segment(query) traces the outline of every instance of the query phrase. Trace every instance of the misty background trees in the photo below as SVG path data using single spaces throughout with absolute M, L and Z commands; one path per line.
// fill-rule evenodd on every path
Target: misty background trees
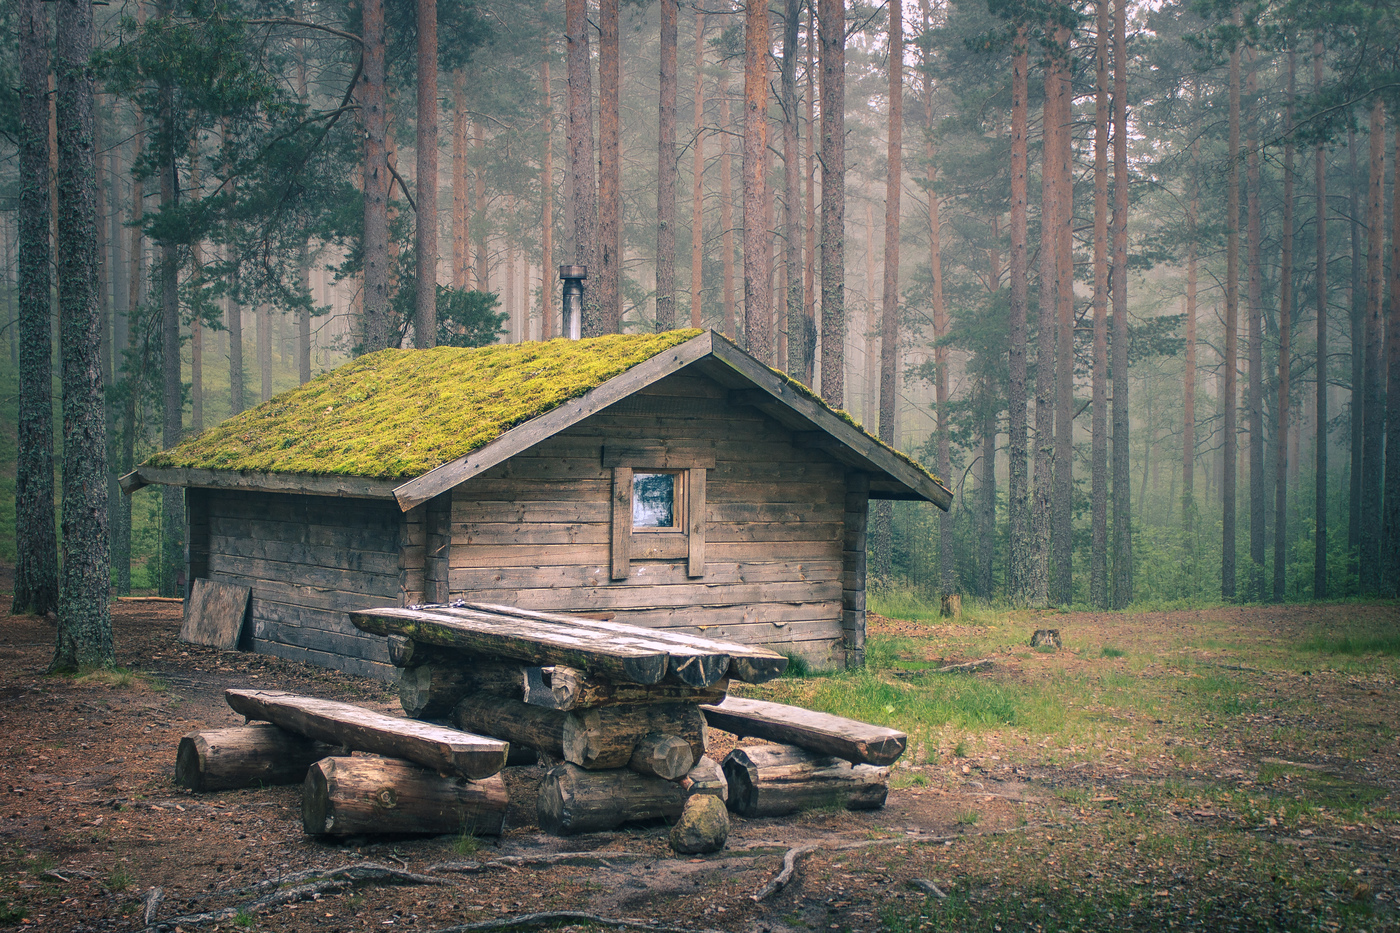
M 1003 598 L 1020 605 L 1208 599 L 1283 599 L 1395 593 L 1400 580 L 1400 457 L 1384 457 L 1400 440 L 1400 159 L 1400 12 L 1381 0 L 1339 7 L 1308 0 L 1237 6 L 1217 0 L 1152 5 L 1083 0 L 639 2 L 571 0 L 127 1 L 94 8 L 95 268 L 113 587 L 180 593 L 183 513 L 178 489 L 119 495 L 114 480 L 146 455 L 366 351 L 550 338 L 560 333 L 557 266 L 588 265 L 584 335 L 695 324 L 720 331 L 932 469 L 957 493 L 951 515 L 900 502 L 874 516 L 871 567 L 878 586 Z M 61 170 L 54 5 L 24 1 L 6 9 L 0 161 L 0 309 L 6 423 L 0 560 L 16 565 L 16 609 L 58 610 L 52 336 L 61 323 L 51 240 Z

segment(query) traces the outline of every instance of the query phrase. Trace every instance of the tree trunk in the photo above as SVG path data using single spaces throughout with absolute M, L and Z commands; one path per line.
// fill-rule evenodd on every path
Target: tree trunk
M 183 431 L 183 405 L 181 358 L 178 243 L 168 237 L 160 242 L 162 399 L 162 447 L 168 450 L 179 444 Z M 174 486 L 163 486 L 161 490 L 162 508 L 162 547 L 158 580 L 159 594 L 167 597 L 182 596 L 177 579 L 183 567 L 183 537 L 184 527 L 183 490 Z M 161 213 L 171 217 L 179 208 L 179 182 L 177 157 L 180 147 L 176 144 L 177 118 L 173 87 L 167 84 L 158 89 L 161 148 L 159 159 Z
M 437 334 L 436 302 L 438 245 L 437 201 L 438 197 L 437 0 L 416 0 L 417 22 L 417 108 L 415 153 L 416 159 L 416 210 L 415 233 L 416 261 L 414 345 L 421 350 L 435 346 Z
M 816 240 L 817 214 L 815 196 L 815 143 L 816 135 L 815 104 L 816 38 L 814 4 L 808 1 L 807 10 L 806 57 L 806 127 L 804 176 L 805 186 L 805 218 L 803 286 L 804 339 L 805 353 L 802 381 L 814 390 L 817 386 L 816 357 L 818 334 L 816 320 Z
M 1057 69 L 1060 127 L 1057 131 L 1058 157 L 1055 168 L 1058 193 L 1055 234 L 1058 239 L 1056 250 L 1056 296 L 1055 447 L 1050 533 L 1052 603 L 1066 605 L 1073 599 L 1072 560 L 1073 471 L 1074 387 L 1074 278 L 1072 231 L 1074 219 L 1071 127 L 1073 119 L 1073 99 L 1068 58 L 1072 36 L 1068 29 L 1057 32 L 1057 41 L 1066 57 L 1063 66 Z
M 388 224 L 388 200 L 391 181 L 388 170 L 386 142 L 387 114 L 385 103 L 385 53 L 384 0 L 365 0 L 363 7 L 363 69 L 360 102 L 365 139 L 363 188 L 365 204 L 363 247 L 362 352 L 371 352 L 388 347 L 391 339 L 390 304 L 390 270 Z
M 1288 78 L 1284 157 L 1284 196 L 1282 232 L 1280 284 L 1278 408 L 1275 497 L 1273 600 L 1283 602 L 1286 586 L 1287 552 L 1286 530 L 1288 465 L 1290 461 L 1288 446 L 1289 438 L 1291 355 L 1294 192 L 1293 100 L 1295 87 L 1296 57 L 1294 50 L 1290 48 L 1288 54 Z
M 307 383 L 311 377 L 311 319 L 313 299 L 310 282 L 310 268 L 307 242 L 301 242 L 298 252 L 298 278 L 301 297 L 307 304 L 297 310 L 297 356 L 299 384 Z M 201 326 L 197 315 L 192 325 L 191 336 L 192 378 L 192 433 L 200 433 L 203 429 L 202 392 L 200 373 L 202 347 Z M 297 89 L 299 101 L 309 105 L 307 65 L 303 39 L 299 37 L 295 41 L 297 64 Z M 192 174 L 196 158 L 197 139 L 192 142 L 191 152 Z M 298 3 L 296 15 L 301 16 L 302 8 Z M 195 265 L 198 271 L 199 263 L 197 254 Z
M 200 793 L 250 787 L 261 787 L 301 783 L 313 763 L 332 754 L 345 754 L 341 748 L 312 740 L 281 729 L 269 723 L 254 723 L 222 729 L 193 731 L 181 737 L 177 749 L 175 781 L 178 786 Z
M 1315 427 L 1315 465 L 1314 598 L 1320 600 L 1327 597 L 1328 502 L 1327 498 L 1329 433 L 1328 429 L 1327 286 L 1328 259 L 1327 244 L 1326 156 L 1323 141 L 1315 145 L 1316 231 L 1316 340 L 1314 423 Z M 1314 44 L 1314 91 L 1320 92 L 1323 80 L 1323 43 L 1318 39 Z
M 1249 372 L 1246 404 L 1248 411 L 1250 497 L 1250 562 L 1247 598 L 1254 600 L 1263 598 L 1263 591 L 1266 526 L 1266 507 L 1264 467 L 1262 272 L 1262 224 L 1259 199 L 1260 178 L 1258 124 L 1254 101 L 1257 96 L 1257 76 L 1254 51 L 1251 47 L 1247 52 L 1250 64 L 1246 80 L 1246 94 L 1251 104 L 1247 117 L 1248 129 L 1246 142 L 1248 319 L 1247 324 L 1247 348 Z
M 694 55 L 695 87 L 694 92 L 694 148 L 691 237 L 690 326 L 695 329 L 702 326 L 702 299 L 704 247 L 703 194 L 704 164 L 704 113 L 705 105 L 703 87 L 705 13 L 697 10 L 695 28 Z
M 1223 418 L 1222 496 L 1223 500 L 1222 597 L 1232 601 L 1236 594 L 1236 487 L 1237 457 L 1236 419 L 1238 335 L 1238 299 L 1239 289 L 1238 266 L 1239 238 L 1240 51 L 1238 46 L 1230 52 L 1229 95 L 1229 168 L 1226 223 L 1227 227 L 1226 315 L 1225 322 L 1224 392 L 1220 402 Z
M 114 659 L 109 602 L 110 579 L 105 408 L 100 354 L 101 330 L 96 274 L 97 262 L 93 74 L 91 70 L 93 18 L 92 5 L 84 0 L 62 0 L 56 11 L 56 35 L 58 176 L 57 258 L 63 398 L 62 567 L 59 587 L 57 640 L 51 671 L 112 666 Z
M 766 176 L 764 170 L 767 145 L 768 101 L 767 62 L 770 48 L 767 0 L 745 0 L 745 70 L 743 156 L 743 223 L 745 343 L 749 353 L 765 364 L 773 363 L 769 250 L 768 228 L 763 219 L 767 196 Z
M 598 266 L 594 288 L 599 306 L 599 333 L 620 333 L 621 297 L 620 292 L 622 256 L 620 140 L 620 61 L 619 0 L 599 0 L 599 105 Z M 584 336 L 595 335 L 585 327 Z
M 903 25 L 901 0 L 897 0 L 889 6 L 889 96 L 884 258 L 880 328 L 879 401 L 879 438 L 892 448 L 896 444 L 895 431 L 899 345 L 899 255 L 902 181 L 903 75 Z M 880 567 L 880 576 L 888 581 L 892 571 L 892 507 L 889 500 L 878 500 L 874 505 L 873 550 Z
M 16 477 L 15 486 L 16 530 L 15 590 L 11 612 L 45 614 L 57 611 L 59 603 L 54 494 L 51 308 L 52 277 L 51 220 L 48 178 L 50 163 L 47 90 L 48 71 L 48 12 L 38 0 L 18 0 L 21 67 L 20 188 L 18 219 L 19 266 L 18 270 L 20 355 Z
M 1112 356 L 1111 362 L 1113 385 L 1113 451 L 1112 606 L 1124 609 L 1132 599 L 1132 589 L 1129 463 L 1129 420 L 1127 292 L 1127 236 L 1129 181 L 1127 162 L 1127 98 L 1126 3 L 1116 3 L 1114 25 L 1114 198 L 1111 277 L 1113 313 Z
M 1350 550 L 1350 570 L 1354 576 L 1360 572 L 1356 564 L 1361 532 L 1363 445 L 1365 413 L 1365 295 L 1360 228 L 1365 218 L 1365 205 L 1357 186 L 1358 173 L 1356 154 L 1357 148 L 1354 129 L 1348 128 L 1349 184 L 1349 197 L 1351 272 L 1347 298 L 1350 312 L 1351 372 L 1350 400 L 1351 406 L 1348 546 Z
M 1065 130 L 1065 116 L 1060 112 L 1063 98 L 1060 74 L 1067 66 L 1066 58 L 1053 47 L 1047 53 L 1044 82 L 1041 236 L 1038 314 L 1034 476 L 1034 497 L 1031 520 L 1032 606 L 1046 606 L 1049 600 L 1049 559 L 1053 489 L 1055 353 L 1056 290 L 1058 286 L 1059 245 L 1058 228 L 1060 188 L 1058 175 L 1061 133 Z
M 785 329 L 787 345 L 786 359 L 780 361 L 792 378 L 803 380 L 807 375 L 807 361 L 810 356 L 804 306 L 802 255 L 801 164 L 799 152 L 799 116 L 796 77 L 797 60 L 799 56 L 798 40 L 801 15 L 801 0 L 786 0 L 784 17 L 782 79 L 784 193 L 784 228 L 786 300 Z
M 474 206 L 473 211 L 478 231 L 476 242 L 475 267 L 475 289 L 482 291 L 491 291 L 489 267 L 487 209 L 485 182 L 487 159 L 484 125 L 481 119 L 473 122 L 474 151 L 476 156 L 476 166 L 474 176 Z M 591 100 L 589 101 L 589 112 L 591 121 Z M 590 123 L 590 148 L 591 146 L 591 122 Z M 592 157 L 590 153 L 590 167 L 592 164 Z
M 568 143 L 572 190 L 575 247 L 574 262 L 587 268 L 591 275 L 598 275 L 597 255 L 598 193 L 595 170 L 592 118 L 591 74 L 586 0 L 566 0 L 566 29 L 569 96 Z M 605 332 L 599 317 L 598 288 L 584 288 L 582 331 L 585 336 L 595 336 Z
M 540 341 L 552 339 L 556 331 L 554 300 L 554 287 L 555 275 L 553 231 L 554 182 L 553 177 L 553 129 L 554 111 L 551 93 L 550 54 L 548 33 L 545 42 L 545 56 L 541 63 L 543 130 L 541 173 L 541 311 Z
M 470 202 L 468 186 L 467 157 L 468 116 L 466 111 L 465 80 L 464 70 L 459 67 L 453 72 L 453 117 L 452 140 L 453 144 L 452 183 L 452 287 L 460 291 L 468 288 L 470 263 L 469 246 L 469 220 Z M 547 79 L 548 63 L 546 59 L 541 66 L 545 76 L 546 91 L 545 98 L 548 102 Z M 545 146 L 549 145 L 549 120 L 546 116 Z
M 1026 26 L 1017 28 L 1012 64 L 1012 94 L 1010 276 L 1008 418 L 1009 449 L 1008 482 L 1008 511 L 1010 554 L 1007 588 L 1012 605 L 1028 606 L 1033 600 L 1033 550 L 1030 546 L 1027 401 L 1027 344 L 1028 202 L 1027 183 L 1028 161 L 1028 43 Z M 946 514 L 940 516 L 940 563 L 950 563 L 951 529 L 941 531 L 951 520 Z M 951 481 L 943 460 L 946 441 L 945 417 L 939 417 L 939 467 L 945 482 Z M 945 387 L 937 403 L 940 413 L 946 408 L 946 377 L 936 349 L 937 380 Z M 950 567 L 942 572 L 946 582 L 952 572 Z M 941 285 L 941 273 L 933 280 Z
M 1108 135 L 1109 109 L 1108 44 L 1111 22 L 1108 0 L 1097 0 L 1096 51 L 1096 90 L 1094 164 L 1094 266 L 1091 467 L 1091 542 L 1090 603 L 1098 609 L 1109 606 L 1107 512 L 1108 482 L 1107 313 L 1108 293 Z M 1188 263 L 1188 284 L 1194 269 L 1194 243 L 1190 243 L 1191 259 Z M 1188 336 L 1188 370 L 1194 362 Z M 1193 334 L 1194 319 L 1188 318 L 1188 334 Z
M 1392 189 L 1391 266 L 1389 315 L 1386 328 L 1388 364 L 1386 445 L 1390 454 L 1386 460 L 1384 475 L 1384 501 L 1385 505 L 1380 576 L 1383 597 L 1400 596 L 1400 120 L 1394 134 L 1396 143 Z
M 143 213 L 144 186 L 140 177 L 132 177 L 127 292 L 128 324 L 125 330 L 123 345 L 126 351 L 136 351 L 135 329 L 129 321 L 141 309 L 144 286 L 144 237 L 140 219 Z M 112 559 L 116 567 L 116 595 L 129 595 L 131 590 L 131 560 L 132 496 L 120 495 L 117 511 L 117 524 L 113 530 Z M 136 392 L 133 387 L 139 371 L 131 363 L 137 358 L 133 355 L 128 357 L 123 379 L 126 384 L 119 433 L 118 474 L 129 473 L 134 466 L 134 456 L 136 425 Z M 144 119 L 140 110 L 136 108 L 130 165 L 134 165 L 140 156 L 144 135 Z M 138 4 L 138 22 L 144 8 Z
M 982 438 L 981 471 L 978 490 L 980 502 L 980 525 L 978 535 L 978 569 L 979 595 L 990 600 L 994 592 L 994 565 L 996 530 L 996 443 L 998 404 L 996 392 L 990 384 L 983 383 L 982 423 L 979 429 Z
M 660 332 L 674 329 L 676 321 L 675 241 L 676 194 L 678 167 L 676 151 L 678 0 L 660 0 L 660 42 L 659 59 L 657 233 L 656 290 L 656 330 Z
M 818 0 L 821 58 L 821 151 L 822 173 L 821 238 L 821 297 L 822 311 L 821 344 L 822 353 L 821 397 L 831 407 L 843 408 L 845 403 L 844 375 L 846 330 L 844 249 L 845 245 L 845 130 L 844 107 L 845 55 L 845 0 Z
M 1370 130 L 1370 157 L 1367 214 L 1367 299 L 1365 315 L 1365 411 L 1363 439 L 1359 577 L 1362 595 L 1378 594 L 1381 588 L 1380 557 L 1384 428 L 1384 412 L 1382 400 L 1382 331 L 1384 210 L 1385 118 L 1384 104 L 1378 97 L 1371 109 Z
M 1195 516 L 1197 509 L 1194 497 L 1194 478 L 1196 438 L 1197 330 L 1197 293 L 1198 287 L 1197 246 L 1199 207 L 1199 150 L 1198 133 L 1200 97 L 1199 81 L 1193 81 L 1192 98 L 1192 136 L 1187 225 L 1188 248 L 1185 305 L 1185 365 L 1183 395 L 1182 527 L 1183 539 L 1191 570 L 1195 571 Z
M 264 302 L 259 305 L 256 312 L 256 354 L 260 377 L 260 401 L 265 403 L 270 400 L 273 394 L 272 367 L 272 335 L 273 325 L 272 321 L 273 311 L 270 305 Z
M 201 433 L 204 427 L 203 410 L 202 360 L 203 350 L 203 328 L 198 306 L 190 322 L 191 383 L 190 388 L 191 410 L 191 435 Z M 191 283 L 198 295 L 203 293 L 203 241 L 198 240 L 191 244 Z M 198 139 L 191 140 L 189 155 L 190 162 L 189 175 L 190 190 L 200 191 L 200 175 L 198 149 Z M 305 244 L 301 248 L 301 260 L 299 264 L 302 274 L 301 279 L 305 288 Z

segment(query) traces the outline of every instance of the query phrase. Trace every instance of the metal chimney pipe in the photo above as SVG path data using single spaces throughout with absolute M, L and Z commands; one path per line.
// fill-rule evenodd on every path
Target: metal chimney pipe
M 566 332 L 570 340 L 579 340 L 581 336 L 582 305 L 584 288 L 583 280 L 587 278 L 587 267 L 578 265 L 561 265 L 559 269 L 559 276 L 563 283 L 562 292 L 562 308 Z

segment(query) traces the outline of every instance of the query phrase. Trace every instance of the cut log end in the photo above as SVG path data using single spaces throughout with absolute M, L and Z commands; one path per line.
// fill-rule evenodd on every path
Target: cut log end
M 825 806 L 841 806 L 852 810 L 875 809 L 883 806 L 887 797 L 889 769 L 865 764 L 855 765 L 841 759 L 815 754 L 794 746 L 775 745 L 736 749 L 726 757 L 722 767 L 729 785 L 729 809 L 746 817 L 778 816 Z
M 654 733 L 645 736 L 637 743 L 628 766 L 638 773 L 651 775 L 668 780 L 679 780 L 689 773 L 695 762 L 695 756 L 689 743 L 678 736 Z
M 310 765 L 321 758 L 338 753 L 341 749 L 288 732 L 268 723 L 256 723 L 245 726 L 192 732 L 182 737 L 177 748 L 175 776 L 178 785 L 200 793 L 249 787 L 295 784 L 302 781 Z

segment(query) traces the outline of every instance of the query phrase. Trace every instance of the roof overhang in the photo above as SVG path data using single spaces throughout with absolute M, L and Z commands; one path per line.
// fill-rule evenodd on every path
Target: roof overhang
M 409 510 L 509 459 L 592 415 L 677 372 L 694 367 L 730 390 L 730 403 L 755 407 L 794 432 L 798 444 L 818 449 L 850 468 L 870 474 L 870 497 L 878 499 L 928 500 L 946 511 L 952 505 L 952 492 L 924 471 L 722 337 L 710 331 L 660 353 L 578 397 L 508 431 L 489 444 L 408 481 L 339 476 L 139 467 L 119 480 L 123 491 L 129 493 L 149 484 L 270 491 L 375 499 L 394 499 L 402 511 Z

